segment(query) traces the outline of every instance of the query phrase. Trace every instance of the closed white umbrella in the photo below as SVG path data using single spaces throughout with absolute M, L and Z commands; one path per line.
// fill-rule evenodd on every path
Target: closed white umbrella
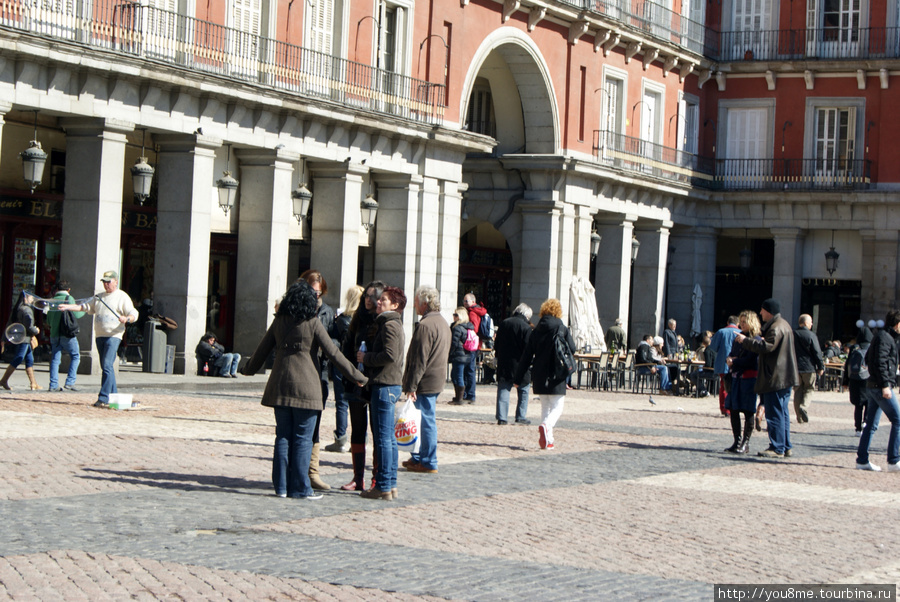
M 574 277 L 570 286 L 569 323 L 572 336 L 578 350 L 582 350 L 589 346 L 592 352 L 601 352 L 606 350 L 605 340 L 598 313 L 594 288 L 586 278 L 580 277 Z
M 702 331 L 701 316 L 702 297 L 703 297 L 701 288 L 698 282 L 696 283 L 693 290 L 692 297 L 692 316 L 691 335 L 694 336 L 698 334 Z

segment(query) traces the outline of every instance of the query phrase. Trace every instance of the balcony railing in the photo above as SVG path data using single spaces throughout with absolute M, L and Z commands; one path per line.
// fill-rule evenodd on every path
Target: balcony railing
M 714 190 L 862 190 L 870 187 L 872 180 L 872 161 L 859 159 L 715 159 L 604 130 L 594 130 L 593 153 L 596 160 L 607 165 L 641 174 Z
M 900 28 L 895 27 L 846 29 L 835 28 L 813 29 L 750 31 L 721 31 L 718 60 L 723 61 L 788 60 L 822 59 L 831 60 L 900 58 Z
M 300 47 L 176 13 L 134 3 L 49 3 L 26 0 L 1 0 L 0 5 L 0 26 L 52 38 L 69 40 L 100 49 L 119 52 L 303 95 L 324 98 L 353 108 L 364 109 L 431 124 L 442 123 L 445 104 L 445 89 L 443 85 L 420 80 Z

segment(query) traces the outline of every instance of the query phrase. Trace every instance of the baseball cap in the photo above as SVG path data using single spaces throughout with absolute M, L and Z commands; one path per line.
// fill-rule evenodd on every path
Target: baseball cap
M 116 271 L 109 270 L 103 273 L 102 278 L 101 276 L 101 281 L 105 281 L 118 280 L 118 275 Z

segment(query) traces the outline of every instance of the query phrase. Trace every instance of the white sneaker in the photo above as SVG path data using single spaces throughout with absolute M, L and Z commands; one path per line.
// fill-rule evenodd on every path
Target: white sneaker
M 323 494 L 319 493 L 315 493 L 313 494 L 302 498 L 300 499 L 311 500 L 319 500 L 323 498 Z
M 888 464 L 886 468 L 887 472 L 900 472 L 900 463 L 896 464 Z
M 858 463 L 856 464 L 856 468 L 860 470 L 874 471 L 875 472 L 881 471 L 880 467 L 869 462 L 864 464 Z M 890 468 L 891 465 L 889 465 L 889 470 L 894 470 L 896 471 L 900 470 L 900 467 L 895 466 L 893 469 Z

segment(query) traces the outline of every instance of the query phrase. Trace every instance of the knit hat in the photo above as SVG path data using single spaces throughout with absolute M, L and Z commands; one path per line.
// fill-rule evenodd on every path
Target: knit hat
M 773 298 L 769 298 L 762 302 L 762 309 L 766 310 L 769 314 L 775 315 L 780 314 L 781 307 L 780 303 L 777 299 Z

